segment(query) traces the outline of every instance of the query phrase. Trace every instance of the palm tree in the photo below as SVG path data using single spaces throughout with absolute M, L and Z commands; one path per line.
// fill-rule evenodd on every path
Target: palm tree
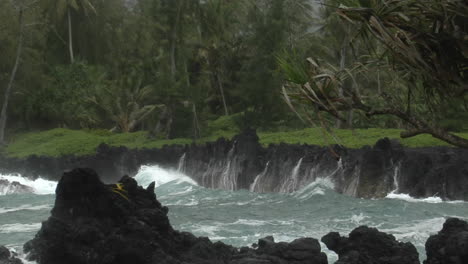
M 223 105 L 225 115 L 229 115 L 229 113 L 226 101 L 226 96 L 223 84 L 223 67 L 224 69 L 223 52 L 230 37 L 228 34 L 229 30 L 228 26 L 232 25 L 235 18 L 230 5 L 223 0 L 210 0 L 205 2 L 200 10 L 200 33 L 201 41 L 203 46 L 201 54 L 205 59 L 208 67 L 213 76 L 213 82 L 219 89 Z
M 72 24 L 72 11 L 79 12 L 83 12 L 86 16 L 90 13 L 96 13 L 96 11 L 90 0 L 46 0 L 47 10 L 51 10 L 54 12 L 52 15 L 60 24 L 66 17 L 68 32 L 68 47 L 71 64 L 74 62 L 73 39 Z
M 18 68 L 20 61 L 21 56 L 23 47 L 24 35 L 24 10 L 27 6 L 18 3 L 17 9 L 18 7 L 19 28 L 18 41 L 15 62 L 13 68 L 4 96 L 4 102 L 1 110 L 0 117 L 0 143 L 3 144 L 4 142 L 5 129 L 6 125 L 8 104 L 11 92 Z

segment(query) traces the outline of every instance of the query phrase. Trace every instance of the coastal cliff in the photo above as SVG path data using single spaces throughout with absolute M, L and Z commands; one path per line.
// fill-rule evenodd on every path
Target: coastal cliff
M 417 198 L 437 196 L 449 200 L 468 200 L 468 150 L 448 147 L 405 148 L 396 141 L 381 139 L 375 145 L 356 149 L 350 149 L 339 146 L 327 147 L 304 145 L 281 144 L 262 147 L 254 130 L 248 130 L 230 140 L 223 139 L 199 145 L 177 145 L 165 146 L 159 149 L 128 149 L 124 147 L 112 147 L 102 144 L 98 147 L 95 155 L 85 156 L 40 157 L 32 156 L 23 159 L 0 157 L 1 173 L 19 173 L 24 176 L 33 178 L 42 177 L 58 181 L 57 175 L 76 167 L 88 167 L 96 170 L 104 182 L 115 182 L 118 175 L 135 175 L 141 165 L 157 164 L 163 167 L 176 169 L 188 175 L 203 187 L 231 190 L 247 189 L 257 192 L 289 192 L 296 191 L 321 178 L 326 178 L 333 182 L 337 192 L 356 197 L 371 198 L 384 197 L 391 192 L 408 194 Z

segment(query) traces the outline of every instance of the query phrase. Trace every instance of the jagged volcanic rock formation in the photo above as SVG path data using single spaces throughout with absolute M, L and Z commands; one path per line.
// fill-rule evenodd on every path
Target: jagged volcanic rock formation
M 321 239 L 324 244 L 331 250 L 338 254 L 339 259 L 335 264 L 419 264 L 418 252 L 415 247 L 410 243 L 397 242 L 394 236 L 381 232 L 374 228 L 370 228 L 366 226 L 362 226 L 353 230 L 348 237 L 342 237 L 336 232 L 332 232 L 328 234 Z
M 143 190 L 132 177 L 125 176 L 116 184 L 104 184 L 92 169 L 76 169 L 64 174 L 56 188 L 56 200 L 49 219 L 44 222 L 35 237 L 24 245 L 24 251 L 29 254 L 28 258 L 42 264 L 57 264 L 61 263 L 80 264 L 117 264 L 121 263 L 196 264 L 258 264 L 327 264 L 327 259 L 316 239 L 310 238 L 300 238 L 288 243 L 283 242 L 275 243 L 273 237 L 264 238 L 251 248 L 245 247 L 238 249 L 220 242 L 213 243 L 207 238 L 199 238 L 187 232 L 180 232 L 173 229 L 167 216 L 168 208 L 159 203 L 154 192 L 154 183 Z M 393 236 L 365 226 L 361 226 L 353 230 L 348 237 L 341 237 L 337 232 L 332 232 L 321 238 L 329 249 L 335 251 L 339 256 L 338 264 L 414 264 L 419 263 L 417 251 L 411 243 L 397 242 Z M 423 264 L 468 264 L 468 223 L 458 219 L 448 219 L 439 233 L 430 237 L 426 243 L 427 259 Z M 10 256 L 8 250 L 0 247 L 0 264 L 20 264 L 19 260 Z
M 44 177 L 57 180 L 57 176 L 63 171 L 78 167 L 90 167 L 97 171 L 104 182 L 117 182 L 116 175 L 135 175 L 141 165 L 157 164 L 164 167 L 177 168 L 184 172 L 204 187 L 226 189 L 230 190 L 247 189 L 258 192 L 290 192 L 300 189 L 318 178 L 328 178 L 335 184 L 335 191 L 353 196 L 366 198 L 385 197 L 389 192 L 405 193 L 417 198 L 436 196 L 450 200 L 468 200 L 468 150 L 448 147 L 414 148 L 404 148 L 398 142 L 385 139 L 380 140 L 372 147 L 364 147 L 360 149 L 351 149 L 335 146 L 333 152 L 327 147 L 304 145 L 281 144 L 262 147 L 254 130 L 248 130 L 230 140 L 221 139 L 201 145 L 167 146 L 160 149 L 149 149 L 133 150 L 122 147 L 110 147 L 103 144 L 98 147 L 96 155 L 77 157 L 72 155 L 56 158 L 31 156 L 25 159 L 0 157 L 0 172 L 7 173 L 15 172 L 30 177 Z M 339 159 L 332 152 L 339 153 Z
M 427 259 L 423 264 L 463 264 L 468 263 L 468 223 L 457 218 L 453 218 L 447 220 L 444 224 L 442 230 L 437 234 L 432 236 L 427 240 L 426 245 Z
M 132 177 L 124 176 L 118 184 L 104 185 L 92 169 L 76 169 L 63 175 L 57 187 L 55 205 L 48 220 L 42 223 L 42 227 L 35 237 L 24 245 L 25 252 L 29 253 L 29 259 L 34 260 L 41 264 L 105 264 L 131 263 L 140 264 L 152 263 L 165 264 L 199 263 L 209 264 L 233 263 L 237 264 L 258 263 L 285 264 L 289 263 L 302 264 L 327 264 L 326 254 L 320 252 L 320 246 L 317 240 L 310 238 L 299 239 L 289 243 L 274 243 L 270 237 L 259 241 L 258 249 L 244 248 L 240 250 L 219 242 L 213 243 L 207 238 L 198 238 L 189 233 L 176 231 L 171 226 L 167 217 L 168 209 L 157 201 L 154 191 L 154 183 L 143 190 Z

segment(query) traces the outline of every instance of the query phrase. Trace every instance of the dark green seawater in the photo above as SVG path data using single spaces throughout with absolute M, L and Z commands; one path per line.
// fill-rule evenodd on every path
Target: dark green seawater
M 457 217 L 468 220 L 468 202 L 443 202 L 437 197 L 419 200 L 400 194 L 390 194 L 389 198 L 369 200 L 353 198 L 332 191 L 333 183 L 324 178 L 311 183 L 297 192 L 288 194 L 282 193 L 260 194 L 247 191 L 230 191 L 207 189 L 196 185 L 190 178 L 175 171 L 167 171 L 156 166 L 142 167 L 136 178 L 139 183 L 145 187 L 152 181 L 156 181 L 156 194 L 161 203 L 169 207 L 169 215 L 172 225 L 177 229 L 191 232 L 198 236 L 206 236 L 215 241 L 219 240 L 237 246 L 247 246 L 268 235 L 273 235 L 276 241 L 291 241 L 299 237 L 307 236 L 319 239 L 330 231 L 336 231 L 346 235 L 353 229 L 361 225 L 368 225 L 394 235 L 398 240 L 411 242 L 417 247 L 421 259 L 425 259 L 424 244 L 429 236 L 439 231 L 447 217 Z M 14 176 L 0 176 L 10 181 L 17 180 L 36 189 L 36 194 L 4 194 L 13 191 L 6 188 L 0 190 L 0 243 L 16 250 L 21 254 L 22 244 L 32 238 L 40 227 L 42 221 L 46 220 L 54 203 L 54 191 L 55 183 L 41 180 L 33 182 Z M 336 255 L 329 251 L 322 243 L 322 250 L 328 254 L 330 264 L 336 260 Z

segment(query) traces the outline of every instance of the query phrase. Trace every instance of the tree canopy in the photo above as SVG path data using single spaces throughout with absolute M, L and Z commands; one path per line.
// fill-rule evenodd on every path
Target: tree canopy
M 18 132 L 64 127 L 75 129 L 102 129 L 118 132 L 148 131 L 152 138 L 197 138 L 211 134 L 214 120 L 228 120 L 238 128 L 253 127 L 267 131 L 300 129 L 310 125 L 331 128 L 405 128 L 404 137 L 427 133 L 457 146 L 467 146 L 466 141 L 452 133 L 467 129 L 467 4 L 461 0 L 436 1 L 360 0 L 237 0 L 74 0 L 70 1 L 42 0 L 34 1 L 14 0 L 0 2 L 0 55 L 0 95 L 4 108 L 7 139 Z M 21 56 L 15 56 L 21 43 Z M 306 123 L 296 118 L 296 112 Z

